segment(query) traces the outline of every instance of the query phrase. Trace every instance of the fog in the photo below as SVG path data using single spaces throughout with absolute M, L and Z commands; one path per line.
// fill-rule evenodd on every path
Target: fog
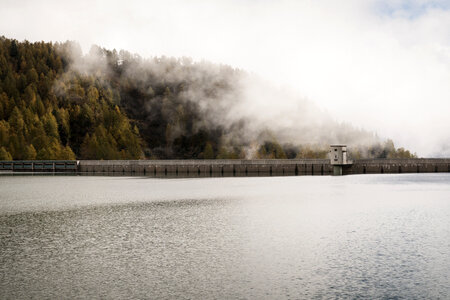
M 381 138 L 393 138 L 397 146 L 406 147 L 421 156 L 450 156 L 450 123 L 447 117 L 450 111 L 450 4 L 446 1 L 415 0 L 411 1 L 330 1 L 171 1 L 38 1 L 6 1 L 0 3 L 0 33 L 7 37 L 19 39 L 54 41 L 77 40 L 87 53 L 93 43 L 111 49 L 125 49 L 145 57 L 156 56 L 192 57 L 196 61 L 208 60 L 214 63 L 227 64 L 253 73 L 277 88 L 293 96 L 278 98 L 262 96 L 250 87 L 246 92 L 254 102 L 247 102 L 238 111 L 250 111 L 255 115 L 284 121 L 279 126 L 295 125 L 296 113 L 306 101 L 315 104 L 321 116 L 326 115 L 331 119 L 351 124 L 355 127 L 377 132 Z

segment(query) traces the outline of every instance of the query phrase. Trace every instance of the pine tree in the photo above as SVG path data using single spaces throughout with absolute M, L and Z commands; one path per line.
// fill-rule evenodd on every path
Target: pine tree
M 225 147 L 220 147 L 216 158 L 219 159 L 230 159 L 232 155 L 233 154 L 229 153 Z
M 4 120 L 0 120 L 0 146 L 5 146 L 9 144 L 9 135 L 10 127 L 9 123 Z
M 34 68 L 30 68 L 32 69 L 28 70 L 26 75 L 27 79 L 27 83 L 30 84 L 37 84 L 39 80 L 39 76 L 35 69 Z
M 12 40 L 10 46 L 10 55 L 12 58 L 16 58 L 18 55 L 18 47 L 16 41 L 17 40 Z
M 214 159 L 214 153 L 213 148 L 210 142 L 207 142 L 204 149 L 203 154 L 203 158 L 206 159 Z
M 35 160 L 37 155 L 37 153 L 33 145 L 31 144 L 25 147 L 24 155 L 23 159 L 28 160 Z
M 24 122 L 22 114 L 18 108 L 19 107 L 14 107 L 10 117 L 9 117 L 8 121 L 12 129 L 17 133 L 22 133 L 24 128 Z
M 47 136 L 52 137 L 59 139 L 58 126 L 56 119 L 54 115 L 50 113 L 47 113 L 43 118 L 43 123 L 45 131 L 47 135 Z
M 12 160 L 12 156 L 11 155 L 5 148 L 6 147 L 0 147 L 0 161 L 8 161 Z
M 72 150 L 69 146 L 65 146 L 61 151 L 61 156 L 59 157 L 63 160 L 75 160 L 76 158 L 76 157 Z

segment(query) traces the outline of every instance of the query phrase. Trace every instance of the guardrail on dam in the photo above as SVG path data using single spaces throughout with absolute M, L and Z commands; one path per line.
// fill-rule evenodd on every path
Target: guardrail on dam
M 78 172 L 78 161 L 52 161 L 48 160 L 44 161 L 34 160 L 36 161 L 0 161 L 0 171 L 11 171 L 34 172 Z
M 269 160 L 91 160 L 69 161 L 0 161 L 0 171 L 27 172 L 64 172 L 86 174 L 131 175 L 139 175 L 161 177 L 199 177 L 262 176 L 285 176 L 308 175 L 333 175 L 334 168 L 329 159 L 289 159 L 282 160 L 273 159 Z M 362 159 L 343 166 L 341 174 L 345 175 L 352 174 L 413 173 L 450 172 L 450 159 Z

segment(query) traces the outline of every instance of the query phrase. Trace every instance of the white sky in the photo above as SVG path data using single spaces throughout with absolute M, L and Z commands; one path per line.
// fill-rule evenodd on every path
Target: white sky
M 217 63 L 224 63 L 256 73 L 276 84 L 289 87 L 330 113 L 338 120 L 349 122 L 356 126 L 375 131 L 382 137 L 392 137 L 398 146 L 404 146 L 423 156 L 450 155 L 450 1 L 403 0 L 339 0 L 283 1 L 232 0 L 200 1 L 196 0 L 132 1 L 35 1 L 1 0 L 0 5 L 0 35 L 20 40 L 41 41 L 56 41 L 77 40 L 86 52 L 93 43 L 111 49 L 125 49 L 145 57 L 157 55 L 176 56 L 190 56 L 197 60 L 205 59 Z

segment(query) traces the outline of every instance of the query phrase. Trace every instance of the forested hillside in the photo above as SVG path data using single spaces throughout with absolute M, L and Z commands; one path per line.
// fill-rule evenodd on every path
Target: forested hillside
M 147 59 L 123 51 L 117 52 L 94 47 L 88 55 L 83 56 L 78 46 L 71 42 L 62 43 L 22 42 L 0 37 L 0 160 L 21 159 L 110 159 L 233 158 L 317 158 L 326 156 L 328 139 L 306 143 L 284 137 L 270 126 L 260 128 L 233 109 L 241 104 L 242 88 L 240 81 L 244 73 L 231 67 L 203 62 L 194 63 L 188 58 L 177 59 L 164 57 Z M 387 142 L 355 147 L 354 156 L 359 157 L 412 157 L 411 152 L 395 148 L 391 140 Z M 352 141 L 349 137 L 370 135 L 350 128 L 341 139 L 345 142 Z
M 115 102 L 113 91 L 102 85 L 93 76 L 73 76 L 66 83 L 58 82 L 69 67 L 70 61 L 68 56 L 63 55 L 67 44 L 35 43 L 22 42 L 0 38 L 0 159 L 73 159 L 77 158 L 93 159 L 97 158 L 110 159 L 137 159 L 143 157 L 138 129 L 133 125 Z M 60 91 L 56 91 L 56 82 Z

